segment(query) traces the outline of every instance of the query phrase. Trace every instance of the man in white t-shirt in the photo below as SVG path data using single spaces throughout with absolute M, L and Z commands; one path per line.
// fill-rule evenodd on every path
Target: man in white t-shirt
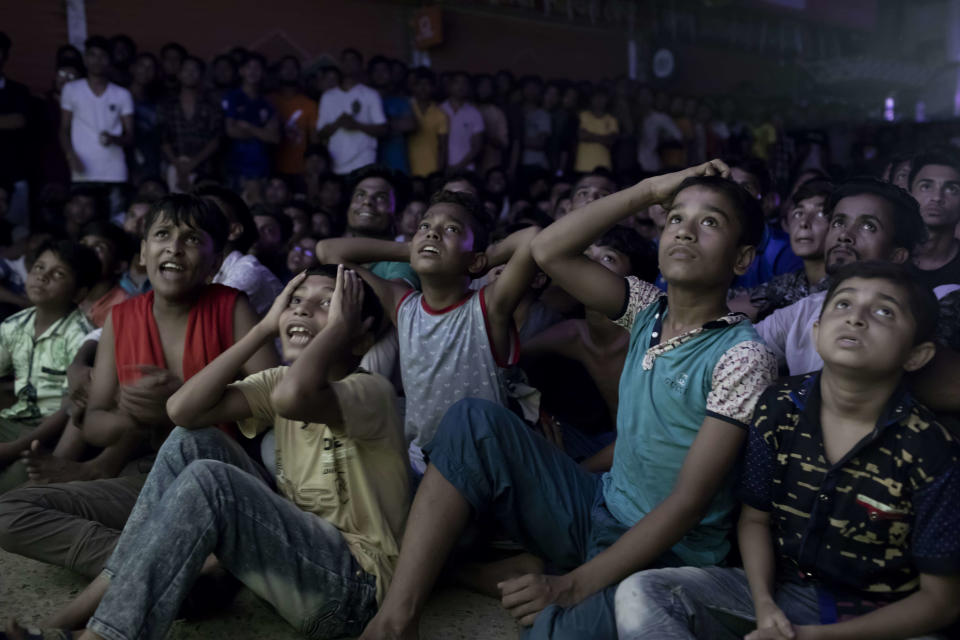
M 377 91 L 361 83 L 362 55 L 354 49 L 345 49 L 341 55 L 341 69 L 343 76 L 340 86 L 327 90 L 321 97 L 317 122 L 317 138 L 325 140 L 332 160 L 334 173 L 344 175 L 364 166 L 375 163 L 377 155 L 377 138 L 385 135 L 388 130 L 387 120 L 384 113 L 381 98 Z
M 645 172 L 658 172 L 661 168 L 661 161 L 658 148 L 661 142 L 668 140 L 682 140 L 682 133 L 669 115 L 660 110 L 653 103 L 653 95 L 649 88 L 643 86 L 638 93 L 637 100 L 641 125 L 640 139 L 638 146 L 638 161 Z
M 74 182 L 93 182 L 115 184 L 126 183 L 129 177 L 123 149 L 133 144 L 133 98 L 128 90 L 110 82 L 107 77 L 110 62 L 109 41 L 101 36 L 93 36 L 86 41 L 84 59 L 88 77 L 68 82 L 62 89 L 60 139 Z

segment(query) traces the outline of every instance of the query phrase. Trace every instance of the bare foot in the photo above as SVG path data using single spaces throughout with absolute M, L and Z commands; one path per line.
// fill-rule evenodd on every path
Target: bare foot
M 58 629 L 38 630 L 40 629 L 23 627 L 18 624 L 16 620 L 11 619 L 6 626 L 4 634 L 4 638 L 11 640 L 65 640 L 78 637 L 80 631 L 71 632 Z
M 43 448 L 38 440 L 33 440 L 30 448 L 21 453 L 21 458 L 25 461 L 28 476 L 31 481 L 41 484 L 59 483 L 80 480 L 91 480 L 98 479 L 103 476 L 95 465 L 88 463 L 83 463 L 53 456 L 51 452 Z
M 523 553 L 501 560 L 488 563 L 476 563 L 468 564 L 459 569 L 456 574 L 457 582 L 470 589 L 499 600 L 502 596 L 497 585 L 502 581 L 528 574 L 542 574 L 545 568 L 545 564 L 543 560 L 529 553 Z
M 418 626 L 419 628 L 418 620 L 406 626 L 394 623 L 386 618 L 390 617 L 384 614 L 384 610 L 380 610 L 368 624 L 361 635 L 357 640 L 419 640 Z

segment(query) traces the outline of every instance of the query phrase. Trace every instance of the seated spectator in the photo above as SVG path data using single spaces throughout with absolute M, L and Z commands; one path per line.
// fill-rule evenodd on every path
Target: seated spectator
M 608 108 L 610 95 L 604 87 L 597 87 L 590 98 L 590 109 L 580 112 L 579 117 L 578 143 L 574 171 L 579 172 L 589 172 L 599 167 L 612 171 L 611 149 L 619 134 L 619 127 L 617 119 L 609 112 Z
M 136 198 L 128 206 L 123 222 L 122 228 L 128 235 L 129 242 L 133 244 L 133 252 L 130 258 L 127 271 L 120 276 L 119 284 L 129 295 L 133 296 L 144 293 L 150 289 L 150 285 L 145 266 L 141 264 L 140 255 L 140 244 L 143 238 L 143 227 L 144 221 L 153 203 L 143 198 Z
M 310 232 L 310 216 L 307 204 L 301 200 L 291 200 L 282 207 L 281 212 L 289 219 L 291 226 L 291 235 L 288 244 L 292 244 L 298 241 Z
M 249 251 L 258 240 L 258 228 L 252 215 L 245 202 L 233 192 L 225 188 L 211 185 L 197 189 L 195 194 L 213 202 L 220 210 L 226 218 L 229 230 L 225 247 L 223 260 L 213 280 L 214 284 L 222 284 L 242 291 L 246 294 L 251 305 L 258 316 L 266 312 L 278 292 L 283 288 L 280 280 Z
M 86 225 L 81 232 L 81 244 L 93 249 L 99 260 L 100 271 L 98 279 L 90 288 L 86 296 L 78 305 L 94 328 L 102 328 L 114 306 L 128 299 L 131 295 L 120 284 L 120 278 L 128 272 L 132 251 L 132 243 L 124 230 L 104 221 L 95 221 Z
M 293 276 L 318 265 L 316 254 L 317 239 L 309 236 L 305 236 L 292 243 L 290 249 L 287 254 L 286 269 L 286 273 Z
M 931 291 L 899 264 L 862 262 L 845 266 L 834 278 L 814 330 L 816 347 L 824 362 L 822 371 L 772 385 L 759 402 L 748 435 L 739 493 L 743 504 L 738 530 L 744 569 L 708 568 L 659 569 L 637 573 L 622 582 L 615 596 L 619 639 L 729 637 L 729 631 L 713 612 L 735 617 L 757 630 L 747 638 L 815 638 L 821 630 L 836 637 L 879 638 L 929 638 L 960 617 L 960 538 L 942 535 L 960 526 L 960 450 L 955 437 L 901 387 L 904 374 L 921 368 L 933 357 L 937 303 Z
M 481 114 L 470 100 L 472 88 L 468 74 L 462 70 L 452 74 L 448 99 L 440 105 L 448 118 L 448 143 L 446 168 L 449 173 L 465 170 L 474 171 L 475 165 L 483 146 L 484 121 Z
M 925 284 L 934 289 L 946 285 L 960 285 L 960 241 L 956 236 L 960 214 L 960 158 L 952 151 L 923 153 L 913 158 L 910 176 L 910 193 L 917 199 L 928 237 L 913 253 L 912 262 L 917 277 Z
M 109 41 L 101 36 L 91 36 L 85 43 L 84 60 L 88 76 L 65 84 L 61 96 L 61 118 L 60 141 L 72 173 L 72 181 L 106 186 L 109 191 L 111 212 L 121 211 L 123 203 L 122 185 L 129 179 L 123 148 L 130 146 L 134 139 L 133 119 L 134 105 L 129 91 L 110 82 L 107 77 L 109 66 Z
M 477 176 L 473 171 L 467 170 L 450 171 L 439 187 L 439 188 L 433 192 L 442 191 L 461 192 L 470 194 L 473 198 L 479 198 L 482 190 L 480 182 Z
M 533 625 L 527 637 L 616 638 L 613 599 L 615 584 L 635 570 L 660 565 L 714 565 L 726 556 L 733 503 L 731 476 L 756 400 L 775 376 L 775 362 L 747 321 L 726 311 L 726 291 L 734 275 L 746 271 L 762 232 L 762 215 L 756 201 L 736 185 L 714 174 L 729 174 L 727 166 L 717 161 L 678 173 L 658 176 L 571 213 L 541 232 L 532 242 L 534 257 L 547 274 L 581 300 L 630 331 L 631 339 L 621 385 L 632 392 L 621 394 L 617 420 L 618 446 L 611 471 L 601 479 L 531 432 L 516 416 L 492 403 L 474 399 L 458 402 L 443 418 L 427 453 L 431 462 L 411 508 L 394 579 L 381 608 L 361 639 L 399 638 L 411 635 L 443 563 L 465 525 L 473 518 L 490 517 L 530 551 L 554 564 L 563 575 L 505 575 L 498 585 L 504 605 L 523 626 Z M 639 208 L 670 200 L 670 219 L 660 243 L 660 264 L 670 284 L 668 295 L 634 277 L 625 279 L 582 255 L 598 236 Z
M 905 264 L 923 237 L 923 224 L 916 201 L 900 188 L 873 178 L 857 178 L 841 183 L 828 199 L 824 209 L 830 222 L 825 241 L 825 269 L 829 276 L 846 264 L 867 260 L 879 260 Z M 823 362 L 816 349 L 811 329 L 819 316 L 826 291 L 810 295 L 793 304 L 774 312 L 755 327 L 776 357 L 781 367 L 785 367 L 792 376 L 822 369 Z
M 109 557 L 147 476 L 143 456 L 160 444 L 174 426 L 164 407 L 166 400 L 180 386 L 256 325 L 256 317 L 243 295 L 227 286 L 207 284 L 215 272 L 228 234 L 227 221 L 215 205 L 195 196 L 176 194 L 158 202 L 148 215 L 142 253 L 154 290 L 113 307 L 99 342 L 82 430 L 83 442 L 103 449 L 99 470 L 102 479 L 23 487 L 0 498 L 0 544 L 6 551 L 67 568 L 91 578 L 99 575 Z M 274 349 L 265 344 L 241 366 L 249 374 L 277 365 Z M 220 428 L 233 434 L 236 426 L 224 424 Z M 115 477 L 129 463 L 128 473 Z
M 292 224 L 291 219 L 279 212 L 258 204 L 253 206 L 250 211 L 258 235 L 257 239 L 250 248 L 250 254 L 279 278 L 283 279 L 287 246 L 292 234 Z
M 142 198 L 154 203 L 163 198 L 170 193 L 165 181 L 158 175 L 144 176 L 137 184 L 134 198 Z
M 312 203 L 318 203 L 322 196 L 322 189 L 325 179 L 335 174 L 330 173 L 332 163 L 328 153 L 323 145 L 314 144 L 307 147 L 304 158 L 304 169 L 302 177 L 308 201 Z
M 63 230 L 70 239 L 79 240 L 81 231 L 84 226 L 95 219 L 103 219 L 105 211 L 101 205 L 101 198 L 98 191 L 86 185 L 78 185 L 71 189 L 69 198 L 64 206 L 62 222 L 64 226 Z
M 291 54 L 280 59 L 278 74 L 281 88 L 270 97 L 278 114 L 280 125 L 280 141 L 274 152 L 274 171 L 290 178 L 303 175 L 305 166 L 305 152 L 316 128 L 318 113 L 318 104 L 301 91 L 301 71 L 299 59 Z
M 190 55 L 182 63 L 179 74 L 180 91 L 176 97 L 163 103 L 158 109 L 158 126 L 162 153 L 169 164 L 166 174 L 169 191 L 175 193 L 187 191 L 200 175 L 214 176 L 213 160 L 220 148 L 224 119 L 222 106 L 206 98 L 201 89 L 205 66 L 202 60 Z
M 266 63 L 262 55 L 250 52 L 240 67 L 241 87 L 227 94 L 224 100 L 225 124 L 226 135 L 231 141 L 229 166 L 235 186 L 242 189 L 249 182 L 256 184 L 268 175 L 270 163 L 267 145 L 280 143 L 279 121 L 274 107 L 262 94 L 261 84 Z
M 16 402 L 0 412 L 0 479 L 0 495 L 27 480 L 25 465 L 19 461 L 20 453 L 36 440 L 46 443 L 57 440 L 66 423 L 66 413 L 61 410 L 61 403 L 67 390 L 66 370 L 87 334 L 92 328 L 77 305 L 96 282 L 99 274 L 99 264 L 93 250 L 72 241 L 45 241 L 27 259 L 26 294 L 32 306 L 9 317 L 0 326 L 0 375 L 13 373 Z M 58 417 L 52 421 L 43 421 L 54 414 Z
M 324 210 L 317 210 L 310 214 L 310 220 L 309 233 L 320 240 L 334 236 L 334 228 L 333 217 Z
M 342 79 L 340 85 L 325 92 L 321 98 L 317 123 L 317 138 L 326 142 L 333 164 L 332 171 L 338 175 L 344 175 L 376 162 L 378 143 L 377 139 L 387 134 L 389 128 L 380 96 L 376 91 L 361 82 L 363 72 L 362 57 L 355 49 L 345 49 L 341 55 Z
M 266 181 L 263 193 L 263 203 L 270 208 L 281 208 L 290 201 L 292 193 L 290 182 L 286 177 L 278 176 L 274 176 Z
M 207 366 L 169 400 L 169 412 L 183 428 L 176 428 L 162 449 L 105 573 L 91 583 L 59 620 L 70 629 L 85 625 L 93 637 L 146 629 L 158 637 L 165 636 L 210 556 L 273 606 L 296 630 L 311 629 L 311 637 L 327 639 L 356 635 L 373 615 L 390 582 L 409 501 L 408 477 L 395 395 L 387 379 L 356 368 L 383 314 L 374 295 L 355 274 L 327 266 L 299 275 L 276 301 L 269 314 L 238 343 Z M 219 430 L 201 428 L 225 420 L 238 420 L 248 438 L 273 427 L 283 472 L 274 479 Z M 243 363 L 279 336 L 290 366 L 265 370 L 234 383 Z M 247 505 L 238 511 L 216 508 L 211 501 L 225 500 Z M 166 535 L 155 535 L 161 522 Z M 270 485 L 275 479 L 280 496 Z
M 903 189 L 910 190 L 910 182 L 909 182 L 912 165 L 913 153 L 898 153 L 891 157 L 884 170 L 882 178 L 885 182 L 890 182 Z
M 427 203 L 423 200 L 415 197 L 409 200 L 403 211 L 397 224 L 397 235 L 395 239 L 398 242 L 410 242 L 415 234 L 420 221 L 427 208 Z
M 773 277 L 770 281 L 749 289 L 731 289 L 728 306 L 733 310 L 745 313 L 755 321 L 761 320 L 777 309 L 785 307 L 811 294 L 827 289 L 824 255 L 824 245 L 829 223 L 825 205 L 827 199 L 834 189 L 833 183 L 822 180 L 813 180 L 801 186 L 793 196 L 793 206 L 786 214 L 785 219 L 793 253 L 803 261 L 803 269 Z
M 447 165 L 449 119 L 445 111 L 435 102 L 436 78 L 432 71 L 419 66 L 414 72 L 413 96 L 410 101 L 412 112 L 416 120 L 417 127 L 407 138 L 410 172 L 412 176 L 425 177 L 445 169 Z

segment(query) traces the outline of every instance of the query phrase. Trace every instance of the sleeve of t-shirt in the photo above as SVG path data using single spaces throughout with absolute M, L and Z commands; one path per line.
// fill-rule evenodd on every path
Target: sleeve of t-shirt
M 958 462 L 956 446 L 947 446 L 940 457 L 939 472 L 918 474 L 913 481 L 922 485 L 913 492 L 912 505 L 915 516 L 913 527 L 911 551 L 918 570 L 922 573 L 948 575 L 960 573 L 960 537 L 956 533 L 960 528 L 960 466 Z M 921 463 L 929 472 L 929 459 Z
M 369 98 L 370 104 L 370 110 L 371 124 L 378 125 L 387 123 L 387 119 L 384 112 L 381 96 L 371 89 Z
M 747 434 L 738 486 L 738 496 L 741 502 L 756 509 L 768 512 L 772 510 L 772 491 L 777 450 L 776 431 L 776 420 L 772 420 L 771 411 L 777 390 L 771 389 L 760 398 Z
M 318 116 L 316 122 L 316 129 L 318 130 L 333 122 L 341 114 L 333 114 L 332 101 L 328 96 L 321 96 L 321 98 L 318 109 Z
M 128 116 L 134 114 L 134 105 L 131 93 L 127 89 L 119 88 L 119 95 L 118 95 L 120 114 L 122 116 Z
M 787 335 L 799 311 L 799 303 L 795 303 L 787 307 L 776 310 L 761 322 L 755 324 L 754 328 L 774 355 L 780 365 L 786 365 L 786 341 Z
M 400 434 L 399 419 L 393 386 L 388 380 L 379 374 L 362 372 L 352 374 L 338 381 L 331 382 L 330 387 L 337 398 L 343 420 L 344 434 L 348 437 L 359 440 L 370 440 L 393 436 Z M 391 428 L 396 428 L 396 433 L 388 432 Z
M 631 331 L 637 315 L 659 299 L 663 293 L 654 285 L 641 280 L 635 276 L 628 276 L 625 280 L 626 293 L 624 303 L 624 308 L 620 316 L 613 322 L 629 331 Z
M 251 438 L 273 427 L 276 414 L 273 408 L 270 397 L 272 391 L 280 381 L 287 367 L 277 367 L 255 373 L 237 382 L 233 383 L 227 387 L 239 390 L 247 400 L 252 416 L 238 422 L 239 429 L 244 436 Z
M 770 384 L 777 379 L 777 365 L 775 357 L 762 343 L 754 341 L 744 341 L 727 350 L 718 361 L 713 370 L 711 389 L 707 396 L 706 415 L 744 428 L 748 426 L 758 400 Z

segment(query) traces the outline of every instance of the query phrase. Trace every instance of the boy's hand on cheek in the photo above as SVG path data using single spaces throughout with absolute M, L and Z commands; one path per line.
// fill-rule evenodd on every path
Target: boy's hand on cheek
M 272 337 L 278 334 L 280 330 L 279 325 L 281 315 L 289 306 L 291 297 L 296 290 L 303 282 L 306 278 L 306 272 L 305 271 L 294 276 L 277 297 L 263 319 L 258 323 L 258 327 L 266 337 Z
M 345 330 L 351 336 L 358 335 L 369 328 L 369 323 L 362 322 L 361 313 L 364 296 L 364 291 L 361 279 L 354 271 L 345 269 L 343 265 L 338 265 L 336 287 L 328 310 L 327 327 Z

